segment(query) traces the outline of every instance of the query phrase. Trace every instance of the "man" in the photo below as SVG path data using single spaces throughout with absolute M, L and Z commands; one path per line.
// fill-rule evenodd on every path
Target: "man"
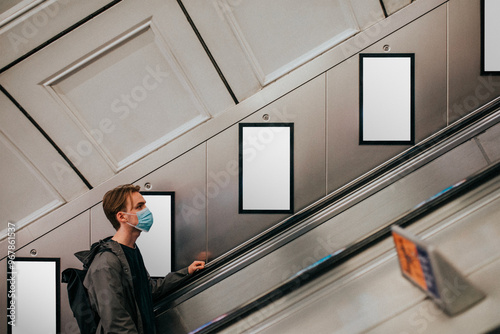
M 201 261 L 195 261 L 188 267 L 174 273 L 169 273 L 165 278 L 156 280 L 151 279 L 146 269 L 140 252 L 135 243 L 142 232 L 148 232 L 153 222 L 153 216 L 146 206 L 146 202 L 139 191 L 139 186 L 124 185 L 107 192 L 103 198 L 103 209 L 108 219 L 116 230 L 115 236 L 103 240 L 93 245 L 83 264 L 90 266 L 84 281 L 84 285 L 87 289 L 92 307 L 100 317 L 97 333 L 133 333 L 148 334 L 156 332 L 153 305 L 155 301 L 167 295 L 170 290 L 181 282 L 187 275 L 204 268 L 205 263 Z

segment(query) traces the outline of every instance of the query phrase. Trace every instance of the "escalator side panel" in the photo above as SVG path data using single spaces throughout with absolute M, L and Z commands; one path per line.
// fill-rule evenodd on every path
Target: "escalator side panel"
M 485 133 L 477 137 L 479 143 L 490 161 L 493 162 L 500 160 L 500 146 L 498 142 L 498 138 L 500 138 L 500 123 L 499 125 L 494 126 L 486 131 Z

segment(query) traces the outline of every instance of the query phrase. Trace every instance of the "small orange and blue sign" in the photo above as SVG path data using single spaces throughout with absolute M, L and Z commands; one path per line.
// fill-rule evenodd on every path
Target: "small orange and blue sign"
M 396 248 L 401 269 L 403 274 L 423 290 L 431 293 L 434 297 L 439 298 L 439 294 L 437 290 L 436 282 L 428 252 L 424 248 L 399 234 L 393 230 L 392 234 Z

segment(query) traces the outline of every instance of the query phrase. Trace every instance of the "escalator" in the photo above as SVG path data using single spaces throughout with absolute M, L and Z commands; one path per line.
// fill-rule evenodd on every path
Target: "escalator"
M 318 261 L 309 267 L 297 273 L 282 284 L 192 332 L 198 333 L 407 333 L 484 333 L 500 325 L 498 310 L 500 306 L 500 285 L 497 280 L 500 269 L 500 223 L 500 164 L 497 164 L 444 191 L 397 220 L 391 222 L 372 235 Z M 419 290 L 401 275 L 393 242 L 390 237 L 392 225 L 402 226 L 436 246 L 479 289 L 486 293 L 486 298 L 455 316 L 449 317 Z M 460 296 L 462 285 L 451 286 L 446 296 L 452 299 Z
M 411 299 L 404 294 L 406 306 L 382 312 L 377 306 L 382 301 L 398 305 L 399 291 L 382 295 L 358 293 L 358 287 L 336 288 L 344 282 L 361 281 L 361 287 L 371 287 L 366 278 L 361 278 L 364 272 L 392 273 L 395 278 L 380 281 L 387 285 L 406 286 L 394 263 L 393 245 L 388 237 L 391 224 L 419 226 L 423 216 L 450 202 L 455 204 L 456 196 L 466 196 L 472 190 L 492 180 L 499 170 L 495 147 L 499 147 L 500 109 L 497 99 L 459 122 L 437 134 L 343 188 L 314 204 L 227 254 L 207 265 L 207 269 L 154 307 L 160 333 L 185 333 L 190 332 L 209 333 L 223 330 L 229 333 L 238 333 L 243 331 L 276 333 L 303 332 L 316 327 L 312 332 L 365 332 L 384 325 L 376 319 L 394 319 L 422 301 L 423 297 L 414 290 Z M 342 298 L 333 297 L 329 300 L 325 289 L 348 294 Z M 420 324 L 412 329 L 423 329 L 423 320 L 415 316 L 409 320 Z M 364 310 L 362 320 L 350 317 L 358 310 Z M 315 314 L 321 314 L 325 321 L 320 321 Z M 318 306 L 321 299 L 325 306 Z M 365 309 L 371 304 L 374 309 Z M 451 240 L 458 239 L 452 235 Z

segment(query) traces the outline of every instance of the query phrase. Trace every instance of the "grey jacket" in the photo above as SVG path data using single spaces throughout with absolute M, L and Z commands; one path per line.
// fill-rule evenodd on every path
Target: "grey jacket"
M 87 252 L 81 252 L 78 257 L 86 266 L 90 266 L 83 284 L 87 288 L 93 309 L 97 311 L 101 319 L 96 333 L 133 333 L 144 334 L 141 316 L 134 294 L 133 282 L 130 267 L 119 243 L 109 237 L 92 245 L 91 250 Z M 177 272 L 168 274 L 165 278 L 154 280 L 148 276 L 152 291 L 154 302 L 165 296 L 188 275 L 188 270 L 185 268 Z

